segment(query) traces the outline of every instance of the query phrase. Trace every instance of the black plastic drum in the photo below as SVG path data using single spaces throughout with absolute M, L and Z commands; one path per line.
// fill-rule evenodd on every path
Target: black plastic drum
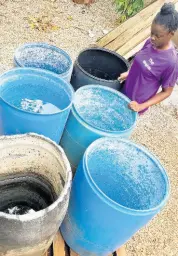
M 121 90 L 121 83 L 117 80 L 120 74 L 127 71 L 129 67 L 129 64 L 123 57 L 116 53 L 106 49 L 102 48 L 88 48 L 81 52 L 75 62 L 71 81 L 72 87 L 76 90 L 82 86 L 92 84 L 98 84 L 112 88 L 117 90 Z

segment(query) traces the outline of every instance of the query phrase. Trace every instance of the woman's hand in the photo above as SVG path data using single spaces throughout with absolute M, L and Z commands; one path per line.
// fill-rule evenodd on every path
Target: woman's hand
M 121 84 L 123 82 L 127 79 L 129 72 L 130 71 L 126 72 L 125 72 L 120 75 L 120 77 L 118 77 L 118 79 L 120 82 Z
M 145 109 L 145 106 L 143 104 L 139 104 L 139 103 L 135 101 L 131 101 L 129 105 L 129 108 L 136 112 L 139 112 Z
M 141 104 L 139 104 L 139 103 L 135 101 L 131 101 L 129 105 L 129 108 L 136 112 L 139 112 L 150 107 L 151 106 L 159 103 L 171 95 L 172 92 L 174 87 L 169 87 L 165 89 L 164 90 L 164 87 L 162 91 L 158 93 L 150 99 L 147 101 Z

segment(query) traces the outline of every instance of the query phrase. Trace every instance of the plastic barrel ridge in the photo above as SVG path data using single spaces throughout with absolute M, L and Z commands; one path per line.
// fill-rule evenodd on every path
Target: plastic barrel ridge
M 55 46 L 44 43 L 28 43 L 23 45 L 16 49 L 14 56 L 14 63 L 15 67 L 26 67 L 39 68 L 54 72 L 55 73 L 68 82 L 70 82 L 73 68 L 73 63 L 68 53 L 61 49 Z
M 61 226 L 62 235 L 69 246 L 80 255 L 97 256 L 106 256 L 113 252 L 127 242 L 136 232 L 147 224 L 165 205 L 169 196 L 169 181 L 165 170 L 156 157 L 150 153 L 143 147 L 124 139 L 108 138 L 100 138 L 91 144 L 86 151 L 79 165 L 74 178 L 69 206 L 67 214 Z
M 40 69 L 26 68 L 16 68 L 5 73 L 0 76 L 0 129 L 1 135 L 5 135 L 22 134 L 32 132 L 40 134 L 50 138 L 57 143 L 59 143 L 71 108 L 74 92 L 72 86 L 61 78 L 58 75 L 48 71 Z M 34 109 L 30 110 L 33 105 Z M 42 108 L 43 112 L 40 112 Z
M 72 107 L 60 144 L 63 148 L 71 164 L 73 171 L 77 168 L 78 164 L 82 157 L 86 149 L 92 142 L 101 137 L 107 136 L 116 138 L 119 137 L 128 138 L 132 132 L 136 124 L 137 117 L 137 113 L 132 111 L 127 107 L 130 101 L 127 97 L 113 89 L 104 86 L 96 85 L 88 85 L 78 89 L 75 93 L 74 101 Z
M 23 134 L 25 135 L 3 136 L 0 137 L 0 149 L 1 153 L 0 158 L 0 190 L 1 194 L 0 203 L 0 241 L 1 255 L 12 256 L 43 256 L 50 246 L 65 216 L 68 206 L 71 188 L 72 178 L 71 168 L 67 158 L 62 148 L 48 138 L 34 134 Z M 28 205 L 32 211 L 21 214 L 13 213 L 13 209 L 21 208 Z M 50 204 L 47 198 L 52 198 Z M 43 186 L 44 190 L 41 189 Z M 36 185 L 38 185 L 36 190 Z
M 72 85 L 75 91 L 82 86 L 93 84 L 98 84 L 112 88 L 118 90 L 122 90 L 122 84 L 117 80 L 120 74 L 127 71 L 129 67 L 129 62 L 117 53 L 104 48 L 89 48 L 82 51 L 78 56 L 74 64 L 74 66 L 71 81 Z

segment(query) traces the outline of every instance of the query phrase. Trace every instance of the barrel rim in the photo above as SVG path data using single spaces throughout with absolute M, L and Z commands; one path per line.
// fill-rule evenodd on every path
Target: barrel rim
M 79 62 L 79 58 L 81 54 L 87 51 L 92 51 L 96 50 L 109 53 L 115 56 L 116 57 L 120 58 L 125 64 L 127 68 L 127 70 L 128 70 L 130 66 L 129 63 L 124 57 L 117 53 L 108 49 L 99 47 L 96 47 L 92 48 L 87 48 L 81 51 L 80 52 L 76 60 L 75 59 L 75 63 L 77 66 L 83 73 L 99 82 L 106 82 L 111 83 L 115 82 L 120 83 L 118 79 L 112 80 L 108 80 L 100 78 L 94 76 L 89 73 L 83 68 L 82 67 Z
M 139 149 L 151 159 L 158 167 L 163 176 L 164 179 L 166 183 L 166 190 L 162 200 L 158 205 L 152 208 L 144 210 L 145 209 L 139 210 L 130 208 L 122 205 L 113 200 L 103 192 L 95 182 L 90 173 L 89 168 L 87 163 L 88 161 L 88 156 L 91 150 L 97 146 L 98 144 L 102 144 L 103 142 L 108 140 L 112 141 L 112 138 L 106 137 L 102 138 L 100 138 L 95 141 L 91 144 L 90 145 L 85 152 L 83 158 L 83 163 L 85 176 L 87 179 L 90 185 L 94 190 L 97 195 L 108 204 L 109 204 L 114 208 L 124 213 L 129 214 L 136 216 L 143 216 L 151 214 L 153 214 L 156 212 L 158 212 L 163 208 L 167 201 L 169 197 L 170 189 L 170 182 L 167 174 L 166 171 L 156 156 L 155 156 L 151 153 L 144 147 L 129 140 L 121 138 L 117 138 L 116 140 L 133 146 Z
M 57 150 L 60 155 L 61 153 L 61 159 L 63 159 L 65 165 L 66 175 L 66 181 L 63 189 L 61 193 L 58 197 L 51 205 L 46 208 L 36 212 L 30 214 L 22 215 L 17 215 L 5 213 L 0 211 L 0 217 L 3 217 L 7 219 L 23 222 L 27 221 L 31 221 L 42 217 L 56 208 L 58 204 L 60 204 L 69 194 L 70 188 L 71 190 L 72 180 L 72 172 L 70 164 L 68 159 L 62 147 L 50 139 L 42 135 L 41 135 L 34 133 L 29 133 L 25 134 L 7 136 L 2 136 L 1 139 L 14 139 L 14 137 L 18 139 L 19 138 L 26 138 L 28 137 L 37 138 L 50 144 Z
M 41 42 L 37 43 L 31 42 L 33 43 L 26 43 L 18 47 L 15 51 L 14 56 L 14 60 L 19 67 L 25 68 L 26 66 L 19 60 L 18 60 L 17 56 L 22 50 L 32 47 L 30 48 L 40 47 L 45 49 L 51 49 L 57 52 L 57 53 L 61 53 L 67 58 L 69 62 L 69 66 L 65 72 L 58 74 L 60 73 L 55 73 L 59 75 L 64 75 L 69 72 L 73 63 L 71 58 L 69 54 L 65 51 L 63 49 L 59 48 L 56 46 L 46 43 Z M 34 68 L 36 67 L 31 67 Z M 43 69 L 46 70 L 48 69 Z
M 127 101 L 128 103 L 132 101 L 129 98 L 123 94 L 119 92 L 114 89 L 101 85 L 97 85 L 93 84 L 95 85 L 88 85 L 80 87 L 75 93 L 74 99 L 71 110 L 72 113 L 78 121 L 79 122 L 84 126 L 85 126 L 90 130 L 98 134 L 100 134 L 104 136 L 116 136 L 120 134 L 124 134 L 131 131 L 136 124 L 136 122 L 138 118 L 138 113 L 133 111 L 134 119 L 132 124 L 129 128 L 122 131 L 108 131 L 103 129 L 99 129 L 92 125 L 83 118 L 78 112 L 75 106 L 75 99 L 78 93 L 79 95 L 80 91 L 90 88 L 102 89 L 111 92 Z
M 20 74 L 27 74 L 25 73 L 32 75 L 41 75 L 43 78 L 45 74 L 45 77 L 51 79 L 50 76 L 61 81 L 69 89 L 70 93 L 69 97 L 71 97 L 70 102 L 67 107 L 64 108 L 64 109 L 57 111 L 59 112 L 48 114 L 42 114 L 23 110 L 11 104 L 5 100 L 3 99 L 1 93 L 0 96 L 1 100 L 10 107 L 22 113 L 27 113 L 31 115 L 42 116 L 53 116 L 63 112 L 71 108 L 72 106 L 74 95 L 74 90 L 70 83 L 69 83 L 55 73 L 44 69 L 30 68 L 14 68 L 12 69 L 7 71 L 0 75 L 0 91 L 2 90 L 3 86 L 6 86 L 3 83 L 3 81 L 7 80 L 7 75 L 14 76 L 15 76 L 20 73 L 18 71 L 23 72 Z M 59 85 L 60 84 L 56 83 L 57 84 Z M 15 73 L 16 72 L 18 73 Z M 67 95 L 67 92 L 66 93 Z

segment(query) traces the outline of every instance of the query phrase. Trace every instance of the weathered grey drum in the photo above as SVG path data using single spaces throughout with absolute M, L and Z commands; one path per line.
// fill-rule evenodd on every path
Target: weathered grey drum
M 67 210 L 71 186 L 72 176 L 70 165 L 64 152 L 61 147 L 45 137 L 34 134 L 27 134 L 4 137 L 0 137 L 0 225 L 0 255 L 9 256 L 42 256 L 49 247 L 62 222 Z

